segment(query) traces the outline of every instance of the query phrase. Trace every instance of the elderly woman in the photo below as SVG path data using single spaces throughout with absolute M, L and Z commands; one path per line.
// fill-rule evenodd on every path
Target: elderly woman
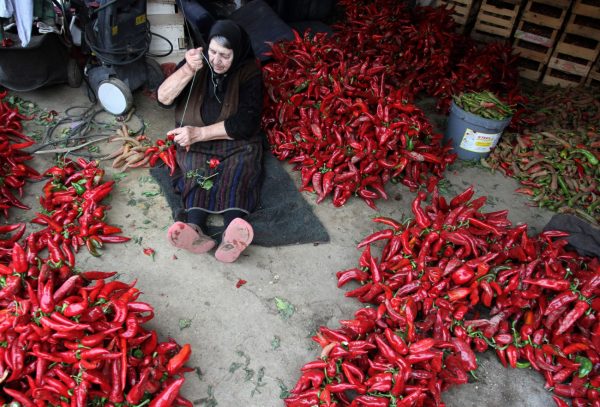
M 187 217 L 186 222 L 176 222 L 168 230 L 168 241 L 174 246 L 198 254 L 210 251 L 217 244 L 205 231 L 208 214 L 222 214 L 225 228 L 221 242 L 214 255 L 221 262 L 234 262 L 253 239 L 253 228 L 244 218 L 258 203 L 262 164 L 262 142 L 259 131 L 262 106 L 262 77 L 247 35 L 241 27 L 229 20 L 216 21 L 210 32 L 207 51 L 200 48 L 188 50 L 177 70 L 158 87 L 158 101 L 163 105 L 175 105 L 176 128 L 167 133 L 173 136 L 177 147 L 177 159 L 178 169 L 173 176 L 173 184 L 181 196 Z

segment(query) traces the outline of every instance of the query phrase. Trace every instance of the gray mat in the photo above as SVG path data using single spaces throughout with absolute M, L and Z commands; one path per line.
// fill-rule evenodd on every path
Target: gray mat
M 576 216 L 568 214 L 555 214 L 544 228 L 544 231 L 555 230 L 569 232 L 571 235 L 566 239 L 573 248 L 582 256 L 595 256 L 600 258 L 600 228 L 594 226 Z
M 253 225 L 254 233 L 253 244 L 268 247 L 310 243 L 323 243 L 329 241 L 329 236 L 325 228 L 313 212 L 311 208 L 301 195 L 292 179 L 279 162 L 270 152 L 265 152 L 263 168 L 264 172 L 260 201 L 256 211 L 247 216 L 246 220 Z M 166 166 L 158 166 L 150 170 L 151 175 L 156 179 L 166 197 L 168 203 L 171 208 L 173 219 L 186 222 L 186 214 L 182 207 L 180 196 L 172 187 Z M 223 227 L 209 226 L 208 234 L 219 240 Z

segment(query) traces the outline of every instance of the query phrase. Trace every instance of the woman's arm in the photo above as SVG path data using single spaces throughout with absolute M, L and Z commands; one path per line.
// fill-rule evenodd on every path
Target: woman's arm
M 187 147 L 197 142 L 203 142 L 215 140 L 234 140 L 226 133 L 224 121 L 222 121 L 211 125 L 202 127 L 186 126 L 174 129 L 169 132 L 168 135 L 173 135 L 176 143 L 183 147 Z
M 176 98 L 182 91 L 194 76 L 194 71 L 186 62 L 184 65 L 168 77 L 159 87 L 157 91 L 157 97 L 159 102 L 164 105 L 171 105 Z
M 188 50 L 185 55 L 185 63 L 180 68 L 162 82 L 157 91 L 157 98 L 160 103 L 164 105 L 171 105 L 194 76 L 195 73 L 203 67 L 202 48 Z

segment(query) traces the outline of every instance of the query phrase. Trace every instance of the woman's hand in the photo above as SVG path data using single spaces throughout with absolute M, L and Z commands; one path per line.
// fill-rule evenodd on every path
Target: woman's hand
M 193 72 L 197 72 L 199 70 L 203 67 L 203 54 L 202 56 L 203 48 L 201 47 L 197 48 L 188 50 L 185 54 L 185 58 L 186 62 L 189 67 Z
M 198 138 L 200 128 L 190 126 L 179 127 L 168 132 L 167 135 L 174 135 L 173 141 L 182 147 L 186 148 L 187 151 L 192 144 L 200 140 Z

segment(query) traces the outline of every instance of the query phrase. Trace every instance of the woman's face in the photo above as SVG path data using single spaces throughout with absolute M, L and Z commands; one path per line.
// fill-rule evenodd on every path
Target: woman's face
M 227 72 L 230 68 L 232 64 L 234 55 L 233 54 L 233 50 L 222 46 L 217 43 L 213 40 L 211 40 L 208 50 L 208 57 L 214 71 L 218 74 L 223 74 Z

